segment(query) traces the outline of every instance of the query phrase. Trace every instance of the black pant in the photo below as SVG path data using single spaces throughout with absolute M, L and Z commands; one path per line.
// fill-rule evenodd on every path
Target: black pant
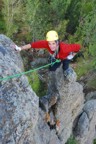
M 70 60 L 66 59 L 64 60 L 63 60 L 60 62 L 58 62 L 49 67 L 50 72 L 51 71 L 55 71 L 61 64 L 62 62 L 63 64 L 63 66 L 62 67 L 64 71 L 68 69 L 69 67 Z

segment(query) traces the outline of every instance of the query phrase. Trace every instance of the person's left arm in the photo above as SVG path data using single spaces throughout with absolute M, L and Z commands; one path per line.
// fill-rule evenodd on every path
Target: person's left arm
M 69 53 L 71 52 L 76 53 L 80 50 L 81 46 L 80 44 L 68 44 L 65 50 L 68 54 Z

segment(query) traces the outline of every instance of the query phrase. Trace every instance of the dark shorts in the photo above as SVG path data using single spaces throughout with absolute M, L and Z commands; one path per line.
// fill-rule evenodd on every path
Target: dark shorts
M 70 60 L 66 59 L 64 60 L 63 60 L 60 62 L 58 62 L 50 66 L 49 69 L 50 71 L 54 71 L 59 67 L 60 67 L 61 64 L 63 64 L 62 67 L 64 71 L 68 69 L 69 68 Z

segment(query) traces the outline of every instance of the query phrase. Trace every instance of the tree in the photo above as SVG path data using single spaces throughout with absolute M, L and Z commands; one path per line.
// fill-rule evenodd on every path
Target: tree
M 2 0 L 3 4 L 2 13 L 4 18 L 6 30 L 6 35 L 12 37 L 14 33 L 15 33 L 19 30 L 18 29 L 19 24 L 16 22 L 20 21 L 21 17 L 22 9 L 22 0 L 16 0 L 18 1 L 14 0 Z

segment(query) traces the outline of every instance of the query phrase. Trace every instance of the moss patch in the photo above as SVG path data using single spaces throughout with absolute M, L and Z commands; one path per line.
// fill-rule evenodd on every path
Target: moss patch
M 75 138 L 74 136 L 71 136 L 68 140 L 66 144 L 78 144 L 78 142 Z
M 89 88 L 96 89 L 96 77 L 93 77 L 90 79 L 91 80 L 87 82 L 87 87 Z
M 37 95 L 38 96 L 40 97 L 45 95 L 46 93 L 46 87 L 45 83 L 44 83 L 39 79 L 38 74 L 37 72 L 35 72 L 31 73 L 29 76 L 28 74 L 28 78 L 29 84 L 30 84 L 32 88 L 35 92 Z

